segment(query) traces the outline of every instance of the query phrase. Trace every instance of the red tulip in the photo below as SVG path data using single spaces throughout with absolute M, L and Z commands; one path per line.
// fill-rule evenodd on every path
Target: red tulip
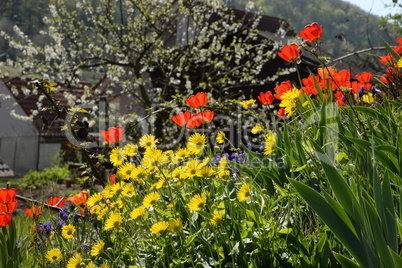
M 373 75 L 371 72 L 364 72 L 359 75 L 356 75 L 356 79 L 361 83 L 368 83 L 370 82 Z
M 274 99 L 274 97 L 271 91 L 267 91 L 269 92 L 263 93 L 261 92 L 259 96 L 257 96 L 257 97 L 262 104 L 265 105 L 269 105 L 273 103 Z
M 41 207 L 33 206 L 32 210 L 31 208 L 28 208 L 23 211 L 28 215 L 28 217 L 32 218 L 35 217 L 35 218 L 39 217 L 41 211 Z
M 277 113 L 276 116 L 280 118 L 284 116 L 285 116 L 285 108 L 280 108 Z
M 109 143 L 112 143 L 121 141 L 123 136 L 123 128 L 120 126 L 116 126 L 118 127 L 110 127 L 108 130 L 104 131 L 106 130 L 101 131 L 101 134 L 105 141 Z
M 8 213 L 0 212 L 0 227 L 5 227 L 9 225 L 12 219 L 12 217 L 11 213 Z
M 300 56 L 300 52 L 298 47 L 296 44 L 292 44 L 288 46 L 287 45 L 282 47 L 280 52 L 278 52 L 278 55 L 286 61 L 289 62 L 295 62 Z
M 0 189 L 0 212 L 6 212 L 6 213 L 10 212 L 14 212 L 15 209 L 18 203 L 19 202 L 15 201 L 16 193 L 16 189 L 14 188 L 10 188 L 12 189 Z
M 290 81 L 288 80 L 283 82 L 278 86 L 273 89 L 278 93 L 275 96 L 276 99 L 282 100 L 282 94 L 291 90 L 292 90 L 292 85 Z
M 205 110 L 205 111 L 197 113 L 191 116 L 191 117 L 187 125 L 187 126 L 189 129 L 193 129 L 195 127 L 199 126 L 204 122 L 210 122 L 213 120 L 214 116 L 214 112 L 213 112 L 209 110 Z
M 116 182 L 116 174 L 112 174 L 114 175 L 111 175 L 109 179 L 111 183 L 111 184 L 115 184 Z
M 397 40 L 398 45 L 401 46 L 402 46 L 402 37 L 399 37 Z
M 48 199 L 48 204 L 52 206 L 56 206 L 60 208 L 62 208 L 67 200 L 65 197 L 52 197 Z
M 195 95 L 192 95 L 185 101 L 190 107 L 195 108 L 199 108 L 205 106 L 207 102 L 207 93 L 201 92 L 200 92 Z
M 305 26 L 304 30 L 299 32 L 299 34 L 302 38 L 308 42 L 313 43 L 315 43 L 322 39 L 323 26 L 321 25 L 317 25 L 319 24 L 315 22 L 306 26 Z
M 177 125 L 182 126 L 186 124 L 187 124 L 190 119 L 191 115 L 190 111 L 185 111 L 187 112 L 183 112 L 176 115 L 171 118 Z
M 382 56 L 379 60 L 382 64 L 387 65 L 393 65 L 395 60 L 393 56 L 391 54 L 387 54 L 387 55 Z

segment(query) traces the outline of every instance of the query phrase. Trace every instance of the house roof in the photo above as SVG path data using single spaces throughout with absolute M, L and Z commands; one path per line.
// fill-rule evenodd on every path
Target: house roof
M 33 124 L 44 139 L 48 142 L 58 142 L 65 139 L 64 133 L 60 129 L 63 124 L 64 126 L 64 121 L 56 116 L 50 109 L 42 109 L 37 115 L 33 114 L 38 108 L 38 102 L 42 103 L 42 108 L 50 108 L 49 102 L 46 98 L 40 101 L 41 92 L 32 92 L 33 88 L 31 84 L 34 79 L 28 78 L 11 78 L 9 79 L 3 79 L 10 92 L 14 97 L 19 106 L 20 106 L 28 117 L 33 115 Z M 63 93 L 69 92 L 77 98 L 80 98 L 84 95 L 84 86 L 92 86 L 88 83 L 81 83 L 79 87 L 70 88 L 60 87 L 53 95 L 53 99 L 55 100 L 59 107 L 63 107 L 68 108 L 68 102 Z M 29 89 L 30 94 L 24 94 L 24 89 Z

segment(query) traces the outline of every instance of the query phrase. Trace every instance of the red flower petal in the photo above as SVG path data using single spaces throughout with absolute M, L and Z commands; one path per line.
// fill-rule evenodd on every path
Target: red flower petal
M 187 124 L 190 119 L 191 115 L 190 111 L 185 111 L 187 112 L 183 112 L 176 115 L 171 118 L 177 125 L 182 126 L 186 124 Z
M 4 227 L 9 225 L 12 219 L 12 217 L 11 213 L 6 213 L 0 212 L 0 227 Z
M 52 197 L 47 200 L 49 201 L 47 201 L 49 205 L 54 206 L 58 206 L 56 207 L 62 208 L 67 200 L 65 197 Z
M 265 105 L 269 105 L 273 103 L 274 99 L 274 97 L 271 91 L 267 91 L 269 92 L 263 93 L 261 92 L 259 96 L 257 96 L 257 97 L 262 104 Z
M 120 126 L 116 126 L 118 127 L 112 127 L 105 131 L 106 130 L 101 131 L 101 134 L 105 141 L 109 143 L 112 143 L 121 141 L 123 137 L 123 128 Z
M 290 44 L 292 45 L 282 47 L 280 52 L 278 52 L 278 55 L 286 61 L 291 62 L 293 62 L 297 60 L 300 56 L 300 52 L 298 46 L 295 44 Z
M 185 101 L 190 107 L 195 108 L 199 108 L 205 106 L 207 102 L 207 93 L 203 92 L 200 92 L 195 95 L 192 95 Z
M 304 30 L 299 32 L 299 34 L 302 38 L 308 42 L 313 43 L 315 43 L 322 39 L 323 26 L 318 24 L 318 23 L 315 22 L 306 26 L 305 26 Z

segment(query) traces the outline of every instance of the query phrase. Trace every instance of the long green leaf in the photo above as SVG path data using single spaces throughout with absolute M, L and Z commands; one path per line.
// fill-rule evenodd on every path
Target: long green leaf
M 358 262 L 364 266 L 367 264 L 365 255 L 362 250 L 362 245 L 358 238 L 354 233 L 342 219 L 327 202 L 323 197 L 311 188 L 307 186 L 302 183 L 292 179 L 288 179 L 291 183 L 296 189 L 302 197 L 313 209 L 324 222 L 338 238 L 345 246 Z

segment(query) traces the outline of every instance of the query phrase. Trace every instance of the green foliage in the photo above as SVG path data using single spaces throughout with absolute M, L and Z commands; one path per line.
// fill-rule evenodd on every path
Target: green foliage
M 65 179 L 70 176 L 70 172 L 68 168 L 68 164 L 61 166 L 53 166 L 49 168 L 45 168 L 42 172 L 35 171 L 31 171 L 26 174 L 20 181 L 19 185 L 24 189 L 36 189 L 41 188 L 45 185 L 51 182 L 54 182 L 59 184 L 64 183 Z

